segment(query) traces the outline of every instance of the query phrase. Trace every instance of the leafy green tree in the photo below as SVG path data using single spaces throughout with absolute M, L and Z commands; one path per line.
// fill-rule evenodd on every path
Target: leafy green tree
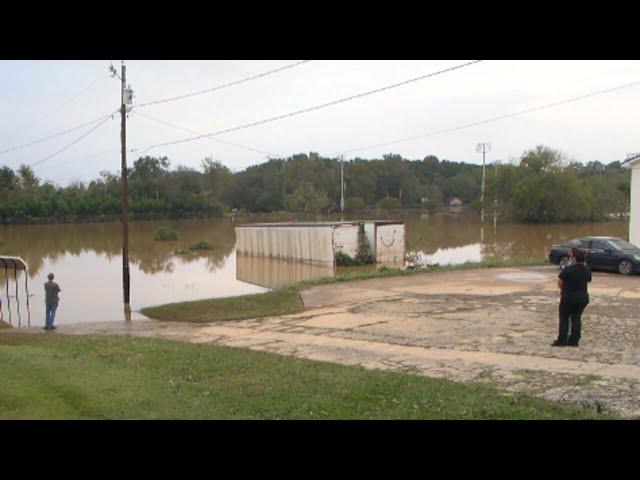
M 131 189 L 133 194 L 142 194 L 146 196 L 154 195 L 157 201 L 159 197 L 160 180 L 166 175 L 170 162 L 167 157 L 154 157 L 146 156 L 138 158 L 134 163 L 134 167 L 130 175 Z
M 230 182 L 232 175 L 231 171 L 219 161 L 214 161 L 212 158 L 208 157 L 202 161 L 202 166 L 207 182 L 207 189 L 209 190 L 213 197 L 218 199 L 222 196 L 225 186 L 230 184 Z
M 331 203 L 328 197 L 322 192 L 317 191 L 310 182 L 303 182 L 293 193 L 286 198 L 285 204 L 290 211 L 307 212 L 320 212 L 326 210 Z
M 365 206 L 364 200 L 360 197 L 350 197 L 345 199 L 344 206 L 345 211 L 349 212 L 353 212 L 357 211 L 362 210 Z
M 563 158 L 562 154 L 557 150 L 542 145 L 538 145 L 533 149 L 526 151 L 520 159 L 520 166 L 531 171 L 534 174 L 538 174 L 544 171 L 548 171 L 554 167 L 558 167 L 561 166 Z
M 0 190 L 10 190 L 12 191 L 17 189 L 19 185 L 19 180 L 16 174 L 11 168 L 5 166 L 0 169 Z
M 18 171 L 19 179 L 19 183 L 23 189 L 34 189 L 38 187 L 40 183 L 40 181 L 33 171 L 31 167 L 23 164 L 19 167 Z
M 387 197 L 380 200 L 377 205 L 379 209 L 397 209 L 402 208 L 402 204 L 400 200 L 397 198 L 391 197 Z

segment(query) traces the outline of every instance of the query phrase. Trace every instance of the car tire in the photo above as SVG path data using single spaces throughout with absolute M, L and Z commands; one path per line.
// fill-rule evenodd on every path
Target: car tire
M 570 257 L 568 256 L 562 256 L 559 260 L 559 261 L 558 265 L 562 268 L 563 268 L 568 265 L 569 265 L 570 261 Z
M 631 261 L 624 259 L 619 262 L 618 267 L 618 272 L 623 275 L 629 275 L 631 274 L 633 270 L 633 266 L 631 262 Z

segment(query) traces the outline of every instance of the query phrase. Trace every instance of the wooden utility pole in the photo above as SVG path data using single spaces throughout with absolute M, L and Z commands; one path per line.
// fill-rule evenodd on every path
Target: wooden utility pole
M 128 252 L 129 254 L 129 236 L 128 213 L 128 173 L 126 153 L 126 127 L 127 105 L 129 101 L 126 83 L 126 67 L 123 60 L 121 67 L 121 165 L 122 191 L 122 222 L 123 244 L 123 294 L 125 314 L 130 312 L 130 274 Z

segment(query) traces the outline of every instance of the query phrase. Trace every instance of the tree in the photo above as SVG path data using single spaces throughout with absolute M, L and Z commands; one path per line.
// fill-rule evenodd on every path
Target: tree
M 40 183 L 40 181 L 36 176 L 31 167 L 23 164 L 19 167 L 18 171 L 19 177 L 19 183 L 23 189 L 34 189 L 38 187 Z
M 311 212 L 319 212 L 327 209 L 331 202 L 325 194 L 316 190 L 310 182 L 303 182 L 291 195 L 287 196 L 285 204 L 290 211 Z
M 102 184 L 104 192 L 104 196 L 106 197 L 107 195 L 108 186 L 117 181 L 117 176 L 109 171 L 104 170 L 99 172 L 99 174 L 102 180 Z
M 365 206 L 364 200 L 360 197 L 350 197 L 345 199 L 344 206 L 344 210 L 348 212 L 352 212 L 362 210 Z
M 522 156 L 520 162 L 520 166 L 530 170 L 533 174 L 537 174 L 543 171 L 547 171 L 555 167 L 561 166 L 563 158 L 562 154 L 559 151 L 543 145 L 538 145 L 533 149 L 526 151 Z
M 134 163 L 133 171 L 131 172 L 130 177 L 132 184 L 132 192 L 137 190 L 149 196 L 151 192 L 155 192 L 155 199 L 158 200 L 159 196 L 159 184 L 160 180 L 167 172 L 170 163 L 167 157 L 155 157 L 145 156 L 137 159 Z
M 202 167 L 208 183 L 208 188 L 213 197 L 217 198 L 221 198 L 225 186 L 229 184 L 232 174 L 229 169 L 218 161 L 214 161 L 211 157 L 207 157 L 202 162 Z
M 0 169 L 0 190 L 17 190 L 19 183 L 19 178 L 11 168 L 5 166 Z

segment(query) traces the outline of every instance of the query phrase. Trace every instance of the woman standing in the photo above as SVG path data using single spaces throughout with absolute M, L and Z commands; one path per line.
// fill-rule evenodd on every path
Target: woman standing
M 586 255 L 584 250 L 577 248 L 573 248 L 572 263 L 563 269 L 558 276 L 558 287 L 561 291 L 561 298 L 559 306 L 559 330 L 558 337 L 552 346 L 578 346 L 581 333 L 581 316 L 585 308 L 589 304 L 588 285 L 592 278 L 591 270 L 585 263 Z

